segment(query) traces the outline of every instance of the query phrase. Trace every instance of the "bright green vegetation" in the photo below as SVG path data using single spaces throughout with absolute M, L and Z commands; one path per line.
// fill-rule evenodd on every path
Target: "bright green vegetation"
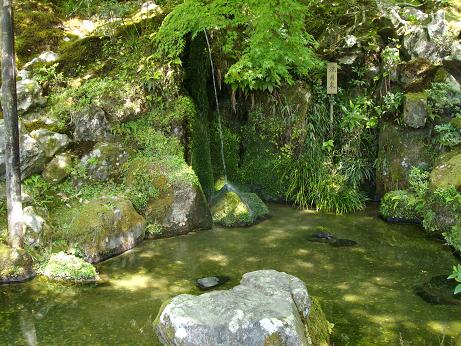
M 461 293 L 461 266 L 459 263 L 458 265 L 453 267 L 453 272 L 448 278 L 448 279 L 452 279 L 459 283 L 455 288 L 455 289 L 454 293 L 457 294 Z
M 160 30 L 155 38 L 161 56 L 175 63 L 180 64 L 180 57 L 186 46 L 186 35 L 190 33 L 194 37 L 206 30 L 212 30 L 218 35 L 222 48 L 222 54 L 231 57 L 232 64 L 226 72 L 225 81 L 235 89 L 239 89 L 247 91 L 256 90 L 271 90 L 281 86 L 284 81 L 293 84 L 295 76 L 300 77 L 305 77 L 311 69 L 319 65 L 320 61 L 315 56 L 312 49 L 315 44 L 313 37 L 306 32 L 305 25 L 308 8 L 303 1 L 259 1 L 253 0 L 247 1 L 237 0 L 230 3 L 226 1 L 218 0 L 204 2 L 193 0 L 189 0 L 176 7 L 166 18 Z
M 414 193 L 404 190 L 395 190 L 397 191 L 392 191 L 386 194 L 381 201 L 380 206 L 380 213 L 385 219 L 389 219 L 388 218 L 400 221 L 419 221 L 420 216 L 416 210 L 418 200 Z
M 384 196 L 381 206 L 381 212 L 384 217 L 387 217 L 412 221 L 417 220 L 422 220 L 423 227 L 430 232 L 436 232 L 443 235 L 449 244 L 458 250 L 461 250 L 461 195 L 454 186 L 440 187 L 431 185 L 428 172 L 417 168 L 413 168 L 410 174 L 410 187 L 409 191 L 392 191 Z
M 216 196 L 212 202 L 212 206 L 211 210 L 213 217 L 213 221 L 218 224 L 228 227 L 232 227 L 250 225 L 260 220 L 268 215 L 269 211 L 267 207 L 261 199 L 256 194 L 251 193 L 228 191 L 222 191 Z
M 281 206 L 271 206 L 271 218 L 249 229 L 217 229 L 187 236 L 147 242 L 126 254 L 96 266 L 101 278 L 108 282 L 95 286 L 68 286 L 35 280 L 19 286 L 0 286 L 0 330 L 2 341 L 8 344 L 23 343 L 25 339 L 17 320 L 21 316 L 31 321 L 28 328 L 35 328 L 39 344 L 74 344 L 84 343 L 155 344 L 152 324 L 162 303 L 169 298 L 183 293 L 200 294 L 193 279 L 214 275 L 227 275 L 232 278 L 222 289 L 227 289 L 237 285 L 242 275 L 249 271 L 271 268 L 297 276 L 305 282 L 311 295 L 318 298 L 329 321 L 334 324 L 332 342 L 338 345 L 398 345 L 401 339 L 417 344 L 438 345 L 443 338 L 446 345 L 458 345 L 461 341 L 461 327 L 459 323 L 459 307 L 430 305 L 414 294 L 413 287 L 427 281 L 434 275 L 449 275 L 449 270 L 457 262 L 450 252 L 438 242 L 427 239 L 418 227 L 387 224 L 377 218 L 375 211 L 370 210 L 353 215 L 328 215 L 296 210 Z M 337 248 L 307 241 L 310 234 L 321 225 L 338 237 L 358 241 L 358 246 L 351 248 Z
M 97 273 L 94 266 L 75 256 L 66 254 L 63 252 L 58 252 L 60 253 L 53 254 L 41 270 L 41 274 L 52 280 L 61 281 L 72 281 L 76 282 L 95 281 L 97 278 Z

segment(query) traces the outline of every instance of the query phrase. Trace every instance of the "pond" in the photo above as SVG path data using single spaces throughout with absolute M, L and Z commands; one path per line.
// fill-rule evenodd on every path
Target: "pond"
M 375 206 L 355 215 L 337 216 L 297 210 L 282 205 L 271 205 L 271 218 L 251 228 L 229 229 L 217 228 L 181 237 L 145 242 L 134 250 L 100 264 L 97 269 L 105 280 L 102 284 L 80 286 L 57 284 L 38 279 L 20 285 L 0 286 L 0 345 L 158 345 L 152 326 L 162 302 L 175 295 L 183 293 L 200 294 L 193 279 L 215 275 L 224 275 L 232 277 L 222 288 L 229 288 L 238 284 L 243 273 L 260 269 L 274 269 L 298 276 L 305 282 L 311 295 L 318 296 L 328 318 L 334 325 L 334 345 L 461 345 L 461 308 L 457 306 L 430 305 L 414 294 L 414 286 L 429 280 L 433 276 L 447 273 L 456 260 L 449 250 L 440 242 L 428 238 L 419 226 L 386 224 L 377 217 Z M 359 245 L 349 247 L 334 247 L 328 244 L 309 241 L 309 236 L 321 226 L 339 238 L 355 240 Z

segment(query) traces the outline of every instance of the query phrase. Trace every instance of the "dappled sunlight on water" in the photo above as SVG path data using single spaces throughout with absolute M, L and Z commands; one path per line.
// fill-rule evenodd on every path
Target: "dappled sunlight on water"
M 163 301 L 177 294 L 199 294 L 194 279 L 212 275 L 230 276 L 230 281 L 221 287 L 225 289 L 235 286 L 245 272 L 269 268 L 289 272 L 305 281 L 311 294 L 319 297 L 329 320 L 335 324 L 333 340 L 336 345 L 400 345 L 402 340 L 405 345 L 441 345 L 461 345 L 461 308 L 456 307 L 429 305 L 413 293 L 414 286 L 426 281 L 433 276 L 447 273 L 456 260 L 441 243 L 427 239 L 420 227 L 389 225 L 375 217 L 375 211 L 371 209 L 359 215 L 324 215 L 309 211 L 299 211 L 274 204 L 271 208 L 272 218 L 250 228 L 228 229 L 217 228 L 213 230 L 175 238 L 144 242 L 141 246 L 123 255 L 100 264 L 98 269 L 106 281 L 102 284 L 86 286 L 57 285 L 37 280 L 18 286 L 0 286 L 0 344 L 26 344 L 28 338 L 36 338 L 39 344 L 96 344 L 100 345 L 129 344 L 144 345 L 157 343 L 151 326 Z M 340 248 L 309 241 L 310 234 L 321 226 L 338 238 L 350 239 L 358 242 L 357 246 Z M 23 311 L 29 311 L 25 322 L 19 323 Z

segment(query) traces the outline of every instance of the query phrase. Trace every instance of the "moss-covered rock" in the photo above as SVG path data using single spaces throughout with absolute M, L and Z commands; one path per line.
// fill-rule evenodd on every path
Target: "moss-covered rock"
M 0 283 L 9 283 L 20 282 L 25 281 L 35 276 L 35 273 L 33 269 L 33 263 L 31 257 L 23 250 L 9 248 L 9 247 L 5 245 L 0 243 Z
M 95 263 L 105 259 L 122 253 L 136 246 L 144 238 L 145 232 L 145 221 L 143 217 L 139 215 L 133 207 L 131 202 L 121 197 L 100 197 L 80 206 L 77 210 L 74 211 L 75 215 L 71 222 L 68 232 L 65 235 L 68 241 L 83 254 L 84 259 L 91 263 Z
M 41 274 L 49 279 L 57 281 L 63 281 L 86 282 L 96 281 L 98 277 L 95 267 L 89 263 L 73 255 L 70 255 L 63 252 L 60 252 L 56 254 L 52 254 L 50 258 L 44 267 L 40 271 Z
M 268 216 L 269 212 L 268 208 L 260 198 L 256 194 L 252 193 L 238 192 L 232 189 L 224 187 L 213 200 L 211 209 L 214 222 L 227 227 L 235 227 L 252 225 L 253 224 Z
M 427 117 L 428 114 L 427 109 L 427 96 L 423 91 L 418 93 L 409 93 L 405 94 L 404 103 L 403 120 L 406 125 L 415 129 L 422 128 L 426 125 Z
M 83 157 L 77 167 L 79 174 L 75 176 L 76 182 L 78 184 L 85 182 L 105 182 L 111 180 L 118 180 L 122 172 L 122 168 L 129 158 L 128 150 L 120 143 L 106 142 L 99 142 L 93 147 L 92 151 Z
M 64 153 L 55 156 L 46 166 L 42 174 L 43 178 L 50 182 L 54 183 L 58 183 L 62 182 L 65 178 L 69 176 L 72 168 L 72 155 L 69 153 Z
M 436 165 L 433 169 L 430 176 L 432 185 L 436 188 L 445 188 L 451 186 L 455 186 L 460 192 L 461 188 L 461 150 L 458 149 L 442 155 L 436 160 Z
M 409 183 L 408 180 L 409 174 L 412 167 L 430 167 L 432 160 L 429 149 L 430 139 L 430 131 L 427 129 L 414 129 L 404 128 L 389 122 L 383 122 L 380 129 L 379 138 L 379 145 L 378 160 L 376 176 L 377 194 L 381 196 L 390 191 L 408 188 Z
M 305 322 L 307 336 L 311 346 L 326 346 L 330 345 L 330 335 L 332 331 L 332 325 L 327 319 L 325 314 L 322 309 L 321 305 L 318 299 L 314 297 L 311 297 L 311 305 L 310 312 L 309 316 Z
M 405 190 L 397 190 L 389 192 L 382 198 L 380 206 L 380 214 L 385 220 L 390 222 L 417 223 L 421 222 L 421 215 L 417 212 L 416 208 L 417 202 L 417 198 L 415 194 Z
M 155 229 L 155 232 L 148 232 L 147 236 L 151 238 L 173 236 L 187 233 L 196 230 L 212 228 L 211 215 L 204 195 L 197 178 L 192 169 L 182 159 L 175 156 L 168 156 L 161 159 L 138 159 L 131 162 L 126 179 L 131 198 L 138 211 L 144 215 L 148 223 L 156 226 L 148 229 Z
M 71 142 L 69 138 L 66 134 L 57 133 L 50 131 L 46 129 L 37 129 L 30 133 L 31 137 L 38 141 L 43 149 L 45 153 L 48 158 L 53 158 L 55 154 L 61 151 L 67 147 Z

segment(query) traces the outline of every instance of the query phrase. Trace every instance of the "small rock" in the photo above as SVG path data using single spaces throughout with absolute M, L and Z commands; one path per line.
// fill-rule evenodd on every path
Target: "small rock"
M 99 142 L 94 146 L 92 151 L 82 157 L 79 166 L 86 172 L 84 180 L 88 180 L 94 182 L 104 182 L 113 179 L 117 179 L 121 173 L 123 164 L 128 161 L 129 155 L 126 149 L 119 143 Z
M 229 277 L 223 276 L 212 276 L 214 277 L 209 277 L 198 279 L 196 281 L 196 285 L 202 290 L 209 290 L 217 287 L 222 285 L 228 281 L 229 281 Z
M 406 125 L 416 129 L 422 128 L 426 125 L 427 117 L 427 95 L 424 93 L 407 93 L 405 96 L 404 105 L 403 118 Z
M 47 157 L 50 158 L 54 157 L 55 154 L 65 149 L 71 142 L 67 135 L 54 132 L 50 131 L 46 129 L 39 129 L 31 132 L 30 135 L 39 142 L 44 150 Z
M 23 220 L 25 228 L 25 236 L 24 238 L 25 244 L 31 247 L 36 247 L 40 245 L 40 239 L 42 235 L 44 230 L 48 228 L 45 219 L 37 213 L 33 207 L 28 206 L 23 209 Z
M 28 134 L 20 124 L 20 151 L 21 169 L 22 179 L 26 179 L 32 175 L 42 171 L 47 160 L 46 155 L 40 143 Z M 0 118 L 0 179 L 4 179 L 5 173 L 5 132 L 4 120 Z
M 59 183 L 66 179 L 69 175 L 71 171 L 72 167 L 72 155 L 69 153 L 64 153 L 55 156 L 46 166 L 42 174 L 42 175 L 47 181 L 55 183 Z
M 34 65 L 41 62 L 45 62 L 47 63 L 56 61 L 58 58 L 58 54 L 55 53 L 51 51 L 46 51 L 42 53 L 37 57 L 33 59 L 29 62 L 27 63 L 23 66 L 23 70 L 27 70 Z
M 90 106 L 74 115 L 73 118 L 74 133 L 73 131 L 74 140 L 78 142 L 94 142 L 110 140 L 112 137 L 110 124 L 106 116 L 106 113 L 100 107 Z

